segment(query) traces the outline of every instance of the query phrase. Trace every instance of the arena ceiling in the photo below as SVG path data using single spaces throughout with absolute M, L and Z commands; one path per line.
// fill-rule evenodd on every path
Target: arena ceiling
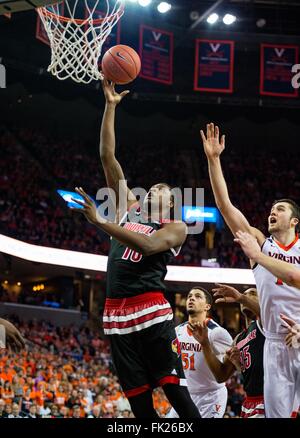
M 170 13 L 168 20 L 186 27 L 193 27 L 196 29 L 202 29 L 207 28 L 206 15 L 207 11 L 215 12 L 221 15 L 224 13 L 231 13 L 237 16 L 237 21 L 231 29 L 238 31 L 249 32 L 291 34 L 299 35 L 300 31 L 299 21 L 300 17 L 300 2 L 297 0 L 204 0 L 171 0 L 174 7 Z M 217 30 L 229 30 L 229 26 L 219 23 L 211 27 Z
M 300 0 L 168 0 L 172 5 L 172 10 L 165 14 L 158 14 L 156 7 L 160 0 L 152 0 L 152 4 L 144 9 L 135 3 L 129 3 L 126 5 L 127 13 L 132 13 L 137 17 L 141 18 L 145 16 L 156 21 L 158 25 L 163 22 L 186 29 L 197 30 L 206 30 L 209 26 L 212 31 L 222 31 L 227 30 L 237 32 L 246 32 L 269 33 L 285 35 L 300 35 Z M 222 19 L 222 14 L 229 13 L 233 14 L 237 17 L 237 21 L 231 26 L 226 26 L 220 18 L 219 22 L 212 26 L 206 22 L 207 14 L 217 12 Z M 5 2 L 9 5 L 27 5 L 26 8 L 46 2 L 50 3 L 55 0 L 0 0 L 0 8 Z

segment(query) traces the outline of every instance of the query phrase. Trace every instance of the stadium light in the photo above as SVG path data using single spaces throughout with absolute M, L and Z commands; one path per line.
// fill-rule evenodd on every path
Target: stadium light
M 256 22 L 256 26 L 259 28 L 263 28 L 266 24 L 266 19 L 262 18 L 259 18 Z
M 212 13 L 212 14 L 208 16 L 207 21 L 209 24 L 213 24 L 217 22 L 219 18 L 219 17 L 217 13 Z
M 152 0 L 138 0 L 138 4 L 139 2 L 140 6 L 145 7 L 149 6 L 151 4 Z
M 107 256 L 86 253 L 39 246 L 26 243 L 0 234 L 0 251 L 5 253 L 28 261 L 60 266 L 91 270 L 98 272 L 107 272 Z M 180 266 L 174 265 L 169 265 L 166 280 L 172 282 L 204 283 L 220 283 L 255 285 L 255 280 L 251 269 L 223 268 Z
M 164 2 L 159 3 L 157 7 L 157 9 L 161 14 L 162 12 L 162 14 L 167 12 L 172 8 L 171 4 L 163 1 Z
M 224 24 L 229 25 L 233 24 L 236 20 L 236 16 L 235 16 L 231 14 L 226 14 L 223 18 L 223 20 Z

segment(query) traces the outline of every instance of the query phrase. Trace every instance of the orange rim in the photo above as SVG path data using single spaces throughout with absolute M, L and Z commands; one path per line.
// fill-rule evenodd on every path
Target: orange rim
M 48 10 L 44 7 L 38 9 L 45 16 L 56 17 L 57 20 L 63 22 L 75 22 L 75 23 L 80 25 L 89 22 L 89 18 L 83 19 L 78 19 L 65 17 L 54 13 Z M 124 10 L 124 6 L 122 6 L 118 11 L 113 14 L 107 16 L 107 21 L 111 21 L 113 19 L 117 16 L 121 16 Z M 92 21 L 93 25 L 99 24 L 103 22 L 106 18 L 100 18 L 98 19 L 93 19 Z

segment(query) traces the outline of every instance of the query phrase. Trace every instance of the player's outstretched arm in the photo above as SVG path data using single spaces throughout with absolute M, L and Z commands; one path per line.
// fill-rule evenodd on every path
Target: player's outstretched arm
M 8 321 L 4 319 L 0 318 L 0 326 L 3 326 L 4 328 L 6 344 L 10 348 L 15 351 L 19 351 L 25 347 L 25 342 L 20 332 L 19 331 L 13 324 Z
M 246 231 L 255 236 L 258 240 L 260 245 L 264 242 L 265 238 L 261 232 L 255 228 L 250 226 L 249 222 L 241 212 L 231 202 L 221 165 L 220 156 L 225 148 L 225 135 L 222 135 L 220 140 L 219 128 L 212 123 L 207 125 L 206 134 L 201 130 L 201 136 L 205 153 L 208 161 L 209 174 L 216 204 L 221 213 L 232 232 L 235 236 L 238 230 Z
M 258 300 L 253 299 L 249 296 L 245 295 L 241 293 L 236 289 L 230 286 L 222 284 L 216 284 L 216 288 L 212 289 L 213 294 L 216 299 L 215 303 L 237 303 L 241 304 L 245 306 L 253 312 L 256 316 L 260 317 L 260 308 Z M 252 239 L 256 241 L 255 238 Z
M 73 198 L 72 201 L 83 207 L 82 209 L 71 208 L 74 212 L 84 214 L 88 221 L 101 229 L 127 247 L 136 251 L 145 256 L 149 256 L 158 253 L 166 251 L 172 248 L 180 247 L 186 239 L 187 233 L 187 226 L 182 222 L 176 223 L 174 222 L 166 224 L 159 230 L 149 235 L 143 235 L 127 229 L 114 223 L 109 222 L 101 217 L 97 212 L 97 208 L 94 201 L 86 194 L 82 188 L 75 188 L 76 192 L 82 196 L 84 201 Z
M 186 225 L 182 223 L 177 223 L 169 224 L 149 236 L 137 233 L 126 229 L 118 225 L 110 223 L 98 223 L 97 225 L 104 231 L 122 244 L 127 246 L 127 247 L 136 251 L 145 256 L 149 256 L 170 250 L 172 248 L 180 247 L 184 242 L 186 238 Z
M 129 92 L 128 89 L 119 94 L 115 91 L 115 87 L 113 83 L 109 83 L 105 77 L 102 81 L 103 90 L 106 101 L 105 109 L 102 122 L 100 137 L 100 156 L 106 179 L 107 185 L 115 191 L 117 202 L 118 205 L 119 203 L 120 196 L 124 196 L 129 206 L 137 200 L 128 189 L 122 168 L 115 156 L 115 113 L 116 107 Z
M 293 286 L 300 289 L 300 272 L 298 268 L 288 262 L 282 261 L 266 255 L 262 253 L 260 248 L 256 240 L 253 236 L 246 232 L 238 231 L 236 237 L 235 241 L 240 244 L 243 250 L 248 257 L 254 262 L 262 266 L 269 271 L 276 277 L 280 279 L 289 286 Z
M 107 223 L 97 223 L 96 225 L 104 231 L 122 244 L 127 246 L 127 247 L 136 251 L 145 256 L 149 256 L 170 250 L 172 248 L 180 247 L 184 242 L 186 238 L 186 225 L 183 223 L 177 223 L 169 224 L 163 228 L 154 233 L 149 236 L 137 233 L 126 229 L 116 224 L 105 222 Z
M 199 322 L 194 324 L 189 323 L 189 327 L 194 337 L 201 345 L 202 350 L 206 361 L 211 371 L 216 379 L 218 383 L 222 383 L 229 379 L 235 370 L 236 368 L 226 355 L 223 362 L 220 361 L 213 350 L 208 337 L 208 331 L 207 327 L 205 323 L 201 324 Z

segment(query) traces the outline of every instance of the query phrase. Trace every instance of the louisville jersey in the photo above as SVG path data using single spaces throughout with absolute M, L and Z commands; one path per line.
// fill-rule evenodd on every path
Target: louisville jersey
M 263 361 L 263 354 L 265 338 L 257 321 L 252 321 L 248 328 L 238 335 L 236 341 L 236 345 L 240 352 L 240 363 L 244 387 L 248 397 L 253 397 L 262 396 L 264 392 L 263 389 L 264 384 Z
M 111 239 L 111 246 L 108 259 L 107 274 L 107 298 L 126 298 L 139 295 L 151 291 L 165 291 L 164 279 L 167 272 L 167 264 L 172 255 L 178 255 L 173 249 L 146 257 L 136 251 L 132 250 L 114 239 Z M 134 232 L 150 236 L 161 228 L 162 224 L 158 222 L 146 221 L 142 216 L 139 208 L 135 208 L 135 204 L 122 220 L 120 224 L 123 227 Z
M 216 390 L 225 386 L 225 383 L 218 383 L 209 368 L 207 364 L 199 342 L 196 341 L 188 327 L 188 323 L 187 322 L 176 327 L 177 338 L 180 344 L 181 355 L 185 374 L 189 391 L 191 394 L 195 394 L 205 392 Z M 210 319 L 206 321 L 208 329 L 208 335 L 211 347 L 219 360 L 223 361 L 226 352 L 232 345 L 233 340 L 228 332 L 214 321 Z
M 280 317 L 280 312 L 293 319 L 299 324 L 300 322 L 300 291 L 295 287 L 289 286 L 276 277 L 269 271 L 260 265 L 256 265 L 253 270 L 260 302 L 262 325 L 267 336 L 270 333 L 283 334 L 288 332 L 283 324 Z M 262 252 L 266 255 L 293 264 L 295 267 L 300 268 L 300 242 L 297 234 L 294 240 L 290 245 L 285 246 L 276 241 L 272 236 L 265 241 L 262 248 Z

